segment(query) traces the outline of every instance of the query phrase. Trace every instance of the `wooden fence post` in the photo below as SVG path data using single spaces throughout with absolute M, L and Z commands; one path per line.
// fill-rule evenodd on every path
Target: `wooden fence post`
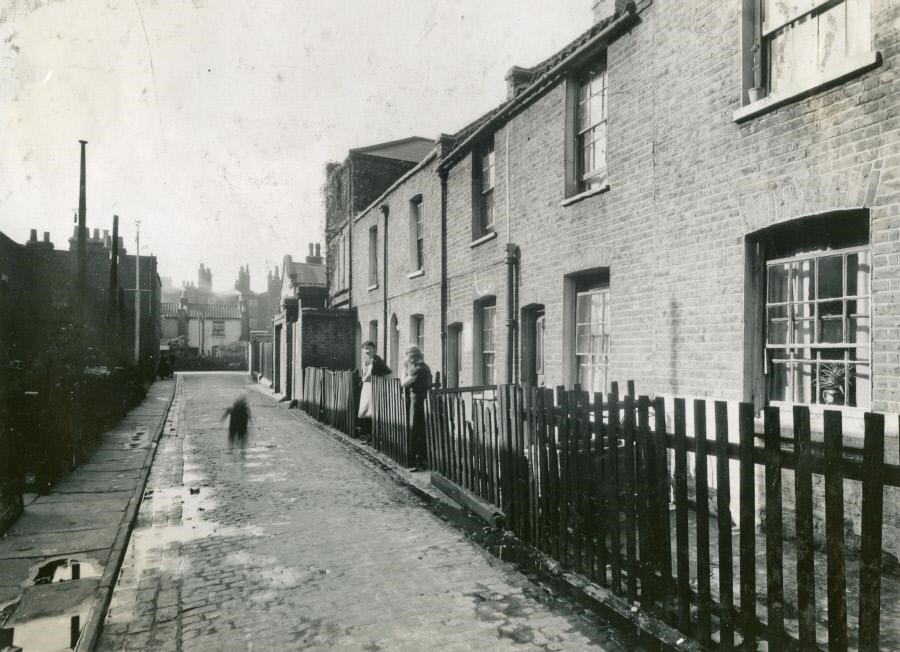
M 864 418 L 865 426 L 863 460 L 862 510 L 859 612 L 859 647 L 861 651 L 877 650 L 879 646 L 879 635 L 880 621 L 882 522 L 884 470 L 884 416 L 880 414 L 865 413 Z
M 697 628 L 698 637 L 702 643 L 707 644 L 711 637 L 711 619 L 710 615 L 711 597 L 710 574 L 709 521 L 709 511 L 707 460 L 708 450 L 707 445 L 706 402 L 697 398 L 694 403 L 695 469 L 695 489 L 697 532 L 697 548 L 696 552 L 697 570 L 698 615 Z
M 730 512 L 730 462 L 728 452 L 728 428 L 727 405 L 724 401 L 715 401 L 717 485 L 717 507 L 719 579 L 720 625 L 719 648 L 725 652 L 729 652 L 734 649 L 733 584 L 732 524 Z
M 812 480 L 812 456 L 810 438 L 809 408 L 805 406 L 795 406 L 793 410 L 795 447 L 796 454 L 795 485 L 796 533 L 797 557 L 798 626 L 799 641 L 802 649 L 812 649 L 816 643 L 816 627 L 814 551 L 813 501 Z
M 843 513 L 844 509 L 842 459 L 842 419 L 840 411 L 826 410 L 824 414 L 825 490 L 828 613 L 829 650 L 833 652 L 846 650 L 848 644 L 847 631 L 845 550 Z
M 739 403 L 740 471 L 740 604 L 743 617 L 743 628 L 744 646 L 748 649 L 755 649 L 756 641 L 756 569 L 755 546 L 756 541 L 755 522 L 755 481 L 753 405 L 748 403 Z
M 783 584 L 783 546 L 781 452 L 780 408 L 771 405 L 765 409 L 765 422 L 764 426 L 766 455 L 765 476 L 766 493 L 765 497 L 766 513 L 765 518 L 768 620 L 768 645 L 772 650 L 784 648 Z

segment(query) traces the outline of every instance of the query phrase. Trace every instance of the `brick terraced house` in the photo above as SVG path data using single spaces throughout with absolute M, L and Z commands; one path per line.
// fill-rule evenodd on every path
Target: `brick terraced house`
M 427 361 L 452 386 L 515 382 L 608 391 L 612 381 L 634 380 L 639 393 L 753 402 L 755 406 L 809 404 L 814 428 L 820 427 L 824 407 L 843 410 L 845 435 L 859 435 L 864 410 L 900 413 L 900 14 L 900 4 L 886 0 L 766 0 L 669 2 L 605 0 L 594 3 L 595 23 L 556 54 L 530 68 L 514 66 L 507 76 L 507 100 L 457 133 L 437 139 L 431 153 L 353 216 L 350 254 L 329 255 L 331 303 L 357 310 L 357 339 L 376 339 L 390 366 L 405 342 L 423 341 Z M 897 416 L 888 416 L 888 459 L 897 458 Z

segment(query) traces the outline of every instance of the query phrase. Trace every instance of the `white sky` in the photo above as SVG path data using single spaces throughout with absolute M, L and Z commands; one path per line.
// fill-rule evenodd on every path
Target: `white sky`
M 141 251 L 157 255 L 161 275 L 194 282 L 200 261 L 212 267 L 214 288 L 232 288 L 240 265 L 249 262 L 253 289 L 265 290 L 265 272 L 288 254 L 304 257 L 310 242 L 320 240 L 323 211 L 320 193 L 326 160 L 343 160 L 349 148 L 415 135 L 430 137 L 453 132 L 505 99 L 504 73 L 513 65 L 531 66 L 552 53 L 590 26 L 592 0 L 0 0 L 0 231 L 23 243 L 31 228 L 49 232 L 57 248 L 66 248 L 78 202 L 79 139 L 87 139 L 87 220 L 89 228 L 111 229 L 112 214 L 118 214 L 127 250 L 134 252 L 135 219 L 141 219 Z

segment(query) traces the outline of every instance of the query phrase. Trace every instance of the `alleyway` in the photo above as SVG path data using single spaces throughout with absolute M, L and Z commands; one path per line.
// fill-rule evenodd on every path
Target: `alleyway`
M 599 627 L 556 599 L 548 600 L 520 574 L 465 539 L 461 533 L 427 510 L 418 499 L 304 417 L 245 387 L 246 376 L 234 374 L 184 374 L 166 425 L 98 648 L 104 650 L 264 650 L 287 649 L 404 650 L 548 650 L 623 649 L 615 633 Z M 243 454 L 228 450 L 225 424 L 220 421 L 224 409 L 240 393 L 246 391 L 253 415 L 249 445 Z

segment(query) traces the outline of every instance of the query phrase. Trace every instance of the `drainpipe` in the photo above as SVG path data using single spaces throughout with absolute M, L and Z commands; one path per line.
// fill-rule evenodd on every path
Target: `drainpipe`
M 511 385 L 514 381 L 515 338 L 517 329 L 517 320 L 515 316 L 515 300 L 514 296 L 516 275 L 518 263 L 519 249 L 515 244 L 507 243 L 506 250 L 507 282 L 506 286 L 507 304 L 507 318 L 506 322 L 507 332 L 506 373 L 506 382 Z
M 519 257 L 519 247 L 511 242 L 510 197 L 511 178 L 510 173 L 509 138 L 510 125 L 507 123 L 505 137 L 505 213 L 507 228 L 506 260 L 507 272 L 507 285 L 506 289 L 507 303 L 507 321 L 506 383 L 511 384 L 515 382 L 515 350 L 517 326 L 515 294 Z
M 388 219 L 390 210 L 387 205 L 382 205 L 380 208 L 384 218 L 383 241 L 383 251 L 382 262 L 383 272 L 381 281 L 383 284 L 383 326 L 382 330 L 383 338 L 383 353 L 387 359 L 389 359 L 388 344 L 388 333 L 390 326 L 388 322 L 388 280 L 387 276 L 388 270 Z
M 441 372 L 444 384 L 446 388 L 448 375 L 447 362 L 448 355 L 447 346 L 447 306 L 448 302 L 447 259 L 447 172 L 443 170 L 439 172 L 441 187 L 441 284 L 440 288 L 441 296 L 441 320 L 440 324 L 441 346 Z

